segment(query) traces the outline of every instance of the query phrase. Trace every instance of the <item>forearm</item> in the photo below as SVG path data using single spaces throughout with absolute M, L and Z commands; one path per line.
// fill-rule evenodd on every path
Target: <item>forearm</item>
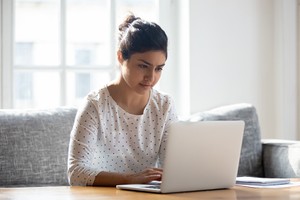
M 154 168 L 149 168 L 139 173 L 126 174 L 126 173 L 105 172 L 101 172 L 97 175 L 93 184 L 95 186 L 115 186 L 119 184 L 141 184 L 148 183 L 155 180 L 161 180 L 162 174 L 162 169 Z
M 111 172 L 106 172 L 102 171 L 96 176 L 94 181 L 93 186 L 115 186 L 119 184 L 124 184 L 129 183 L 128 176 L 126 174 Z

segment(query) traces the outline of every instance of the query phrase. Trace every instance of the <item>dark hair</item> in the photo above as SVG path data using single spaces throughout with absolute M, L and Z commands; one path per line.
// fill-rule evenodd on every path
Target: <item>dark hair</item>
M 164 52 L 167 59 L 167 51 L 168 39 L 166 34 L 162 28 L 157 24 L 153 22 L 149 22 L 142 19 L 131 14 L 126 18 L 124 22 L 119 25 L 119 43 L 118 47 L 122 54 L 124 61 L 130 58 L 132 54 L 137 53 L 141 53 L 152 50 L 160 50 Z

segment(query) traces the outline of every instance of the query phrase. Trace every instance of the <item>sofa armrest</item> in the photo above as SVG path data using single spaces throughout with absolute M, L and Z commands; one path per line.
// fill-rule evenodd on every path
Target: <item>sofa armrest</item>
M 265 177 L 278 178 L 300 178 L 300 141 L 289 140 L 269 139 L 266 140 L 262 140 L 263 150 L 263 164 Z

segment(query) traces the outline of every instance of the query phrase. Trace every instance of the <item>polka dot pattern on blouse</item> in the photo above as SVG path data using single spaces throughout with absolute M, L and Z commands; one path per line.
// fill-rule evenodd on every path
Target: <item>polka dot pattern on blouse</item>
M 110 95 L 108 89 L 105 87 L 96 92 L 89 94 L 84 104 L 77 114 L 71 134 L 68 163 L 68 174 L 70 185 L 92 185 L 97 174 L 102 171 L 126 173 L 134 173 L 139 172 L 149 167 L 158 167 L 162 165 L 164 160 L 165 148 L 169 124 L 177 120 L 177 118 L 172 100 L 169 96 L 152 89 L 150 97 L 142 115 L 134 115 L 127 112 L 117 105 Z

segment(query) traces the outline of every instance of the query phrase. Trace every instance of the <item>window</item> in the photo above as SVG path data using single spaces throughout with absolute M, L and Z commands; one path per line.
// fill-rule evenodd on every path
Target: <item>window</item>
M 157 0 L 32 0 L 1 0 L 3 15 L 1 26 L 3 34 L 1 47 L 2 51 L 2 76 L 1 83 L 3 91 L 1 92 L 3 108 L 26 108 L 53 107 L 67 105 L 77 105 L 88 92 L 105 84 L 114 78 L 118 69 L 115 56 L 116 50 L 117 27 L 129 11 L 147 20 L 158 21 L 158 7 Z

